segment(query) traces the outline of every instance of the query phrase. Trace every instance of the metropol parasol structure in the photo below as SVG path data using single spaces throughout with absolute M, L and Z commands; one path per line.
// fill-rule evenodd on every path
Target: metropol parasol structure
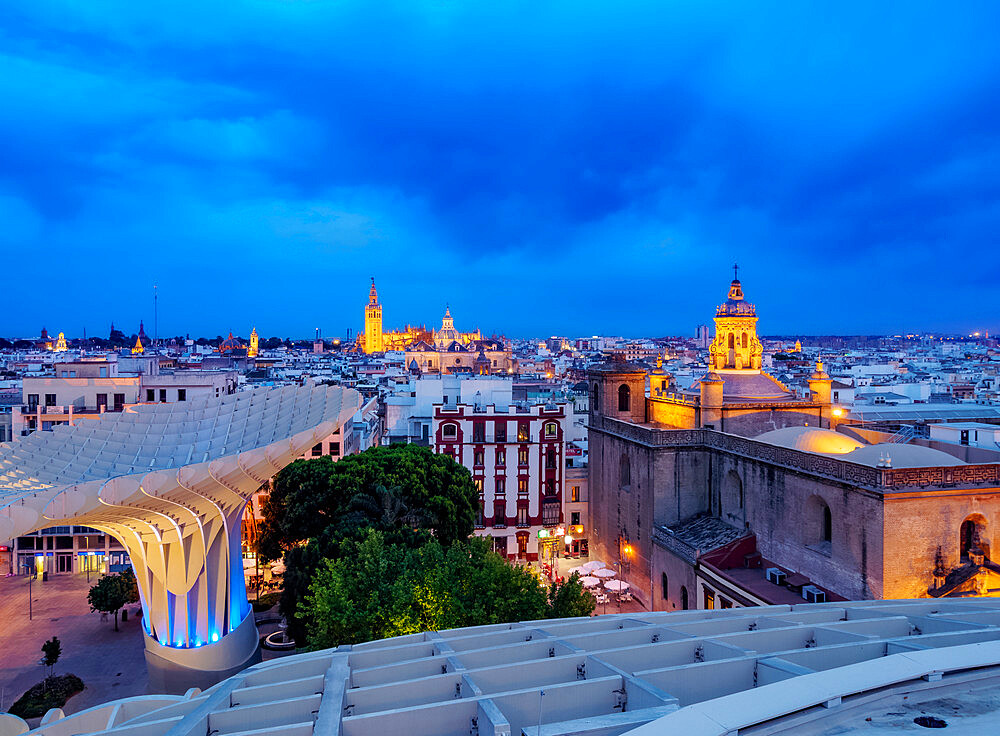
M 258 634 L 245 589 L 241 549 L 241 522 L 248 499 L 277 472 L 351 418 L 360 404 L 360 393 L 337 386 L 261 388 L 198 402 L 141 405 L 75 426 L 57 426 L 50 432 L 35 432 L 17 443 L 0 446 L 0 540 L 59 525 L 86 525 L 113 536 L 125 545 L 136 573 L 144 615 L 145 652 L 152 688 L 174 692 L 195 685 L 205 687 L 260 660 Z

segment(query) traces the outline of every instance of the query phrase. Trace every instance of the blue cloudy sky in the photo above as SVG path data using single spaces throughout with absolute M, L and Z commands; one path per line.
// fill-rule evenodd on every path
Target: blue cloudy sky
M 160 284 L 160 334 L 246 334 L 253 323 L 263 335 L 341 334 L 360 327 L 369 276 L 377 276 L 388 327 L 408 321 L 437 323 L 448 301 L 460 327 L 518 334 L 690 334 L 724 296 L 733 261 L 740 260 L 747 297 L 758 304 L 761 332 L 794 334 L 1000 329 L 1000 76 L 999 11 L 996 3 L 633 3 L 541 2 L 369 2 L 213 1 L 156 3 L 53 1 L 7 5 L 0 31 L 0 243 L 4 298 L 0 334 L 36 334 L 40 328 L 104 334 L 111 320 L 133 332 L 140 318 L 152 322 L 151 285 Z

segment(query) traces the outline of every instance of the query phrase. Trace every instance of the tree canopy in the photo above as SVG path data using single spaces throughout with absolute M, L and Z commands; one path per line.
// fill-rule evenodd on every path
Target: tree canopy
M 383 533 L 370 529 L 361 541 L 346 541 L 339 559 L 323 559 L 312 580 L 301 610 L 313 649 L 433 630 L 533 619 L 590 615 L 595 603 L 576 578 L 561 586 L 553 585 L 548 595 L 533 570 L 512 565 L 492 550 L 488 539 L 474 538 L 444 546 L 433 540 L 416 549 L 388 543 Z
M 114 629 L 118 632 L 118 613 L 120 609 L 129 603 L 139 602 L 138 586 L 132 569 L 127 569 L 121 573 L 102 576 L 90 590 L 88 594 L 88 601 L 92 611 L 114 614 Z
M 290 634 L 298 641 L 304 641 L 306 634 L 298 608 L 322 559 L 341 557 L 344 543 L 362 540 L 369 529 L 379 530 L 387 543 L 417 548 L 435 538 L 445 547 L 472 534 L 479 500 L 470 472 L 449 457 L 415 445 L 394 445 L 367 450 L 335 461 L 328 456 L 294 462 L 277 474 L 271 491 L 261 505 L 261 520 L 256 550 L 266 561 L 284 557 L 286 569 L 280 609 L 288 622 Z
M 429 531 L 444 545 L 467 538 L 473 531 L 478 505 L 478 494 L 469 471 L 447 456 L 435 454 L 426 448 L 408 444 L 374 448 L 336 461 L 327 456 L 294 462 L 277 474 L 271 492 L 261 505 L 262 520 L 257 551 L 264 559 L 278 559 L 286 551 L 312 538 L 358 538 L 359 533 L 369 528 L 406 536 L 415 529 Z

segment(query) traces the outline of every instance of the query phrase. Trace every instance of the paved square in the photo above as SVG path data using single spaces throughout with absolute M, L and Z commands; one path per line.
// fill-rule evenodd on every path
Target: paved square
M 43 678 L 45 669 L 39 665 L 42 642 L 56 635 L 62 643 L 62 655 L 55 669 L 56 674 L 74 673 L 83 680 L 86 690 L 70 699 L 64 709 L 68 714 L 115 699 L 145 694 L 148 682 L 140 621 L 132 615 L 126 623 L 119 622 L 120 632 L 114 632 L 112 618 L 101 622 L 101 614 L 90 612 L 86 593 L 99 576 L 92 574 L 89 585 L 85 574 L 49 575 L 49 581 L 36 580 L 31 583 L 33 620 L 28 620 L 28 580 L 24 577 L 0 577 L 0 710 L 6 710 L 30 687 Z M 127 607 L 130 611 L 138 609 L 138 604 Z

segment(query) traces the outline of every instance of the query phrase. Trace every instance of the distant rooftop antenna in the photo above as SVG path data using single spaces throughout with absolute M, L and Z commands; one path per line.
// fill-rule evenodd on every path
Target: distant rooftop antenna
M 158 288 L 156 284 L 153 285 L 154 307 L 154 338 L 153 343 L 154 347 L 158 345 Z

